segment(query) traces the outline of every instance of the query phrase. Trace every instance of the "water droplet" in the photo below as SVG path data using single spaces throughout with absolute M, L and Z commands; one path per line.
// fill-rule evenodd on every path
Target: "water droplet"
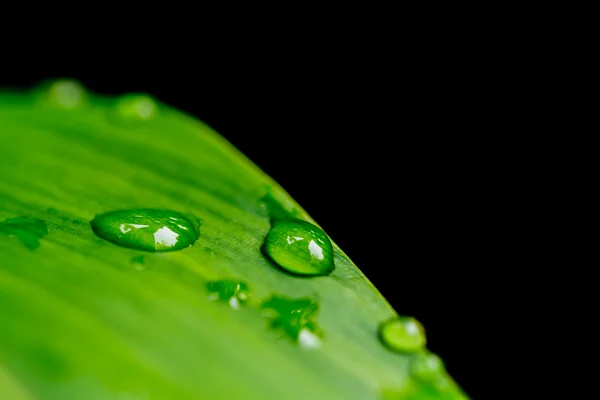
M 145 256 L 143 255 L 138 255 L 140 256 L 133 257 L 131 261 L 134 263 L 141 264 L 145 264 Z
M 118 98 L 114 109 L 117 119 L 122 122 L 129 121 L 147 121 L 155 118 L 158 113 L 158 104 L 152 97 L 145 94 L 133 93 L 124 95 Z
M 444 373 L 445 369 L 443 362 L 438 356 L 428 352 L 424 352 L 417 355 L 411 360 L 410 369 L 411 375 L 415 378 L 425 382 L 430 382 L 440 375 Z
M 28 249 L 33 250 L 37 249 L 40 245 L 39 240 L 48 234 L 47 224 L 43 220 L 27 217 L 18 217 L 14 218 L 6 219 L 0 223 L 0 234 L 10 237 L 17 237 Z
M 134 210 L 120 210 L 98 215 L 91 221 L 93 231 L 100 237 L 115 244 L 125 247 L 152 252 L 161 252 L 179 250 L 193 245 L 199 237 L 199 224 L 195 218 L 174 211 L 154 209 L 136 209 Z
M 434 388 L 440 392 L 442 393 L 451 391 L 454 387 L 455 386 L 453 381 L 446 375 L 448 374 L 440 374 L 431 382 Z
M 409 368 L 410 374 L 405 382 L 401 385 L 394 387 L 393 389 L 384 391 L 383 399 L 388 400 L 415 400 L 425 398 L 437 398 L 451 400 L 466 400 L 465 396 L 445 371 L 444 363 L 439 357 L 425 350 L 414 355 L 411 360 Z
M 294 218 L 302 218 L 302 213 L 290 199 L 288 195 L 287 197 L 282 190 L 271 187 L 269 187 L 266 194 L 260 199 L 260 205 L 267 213 L 267 215 L 273 219 Z
M 425 347 L 426 341 L 425 331 L 420 323 L 415 319 L 411 317 L 398 317 L 380 324 L 379 333 L 380 338 L 385 345 L 392 350 L 400 352 L 405 352 L 409 353 L 418 351 Z
M 269 315 L 271 318 L 271 327 L 284 333 L 284 334 L 302 347 L 308 349 L 319 347 L 321 343 L 320 332 L 316 322 L 316 317 L 318 310 L 318 305 L 314 300 L 307 298 L 294 299 L 278 296 L 274 296 L 262 303 L 262 308 L 269 311 Z
M 133 257 L 131 260 L 131 261 L 135 266 L 136 270 L 141 270 L 145 269 L 145 256 L 143 255 L 138 255 L 140 256 Z
M 209 293 L 209 299 L 216 300 L 226 301 L 232 309 L 238 310 L 241 305 L 247 301 L 250 295 L 249 287 L 243 282 L 239 282 L 232 280 L 221 280 L 209 282 L 206 286 Z
M 42 91 L 44 100 L 46 104 L 65 109 L 73 109 L 81 106 L 85 104 L 87 99 L 87 94 L 85 88 L 78 81 L 70 79 L 61 79 L 48 83 L 42 84 Z
M 265 255 L 287 272 L 303 276 L 313 276 L 326 275 L 334 271 L 333 248 L 328 236 L 319 228 L 308 222 L 295 219 L 285 219 L 283 220 L 274 220 L 271 229 L 265 239 L 262 250 Z

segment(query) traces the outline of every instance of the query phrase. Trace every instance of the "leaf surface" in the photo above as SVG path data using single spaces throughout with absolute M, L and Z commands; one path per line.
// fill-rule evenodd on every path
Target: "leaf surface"
M 388 393 L 411 389 L 394 398 L 449 399 L 464 398 L 456 385 L 442 393 L 425 384 L 409 385 L 412 355 L 393 353 L 379 342 L 378 324 L 395 316 L 394 310 L 337 245 L 333 244 L 335 270 L 328 276 L 300 277 L 288 274 L 263 255 L 260 248 L 271 226 L 271 217 L 286 214 L 314 223 L 310 216 L 278 185 L 207 125 L 158 101 L 142 109 L 133 96 L 118 100 L 89 93 L 71 92 L 68 104 L 55 100 L 46 91 L 22 93 L 0 92 L 0 295 L 0 398 L 21 399 L 303 399 L 383 399 Z M 154 253 L 121 247 L 95 235 L 89 223 L 97 214 L 136 208 L 164 209 L 195 216 L 200 223 L 200 237 L 192 247 L 165 253 Z M 263 304 L 273 298 L 309 299 L 319 306 L 310 312 L 311 325 L 318 326 L 319 347 L 305 347 L 281 333 L 294 330 L 278 319 L 265 314 Z M 232 304 L 209 295 L 210 283 L 221 280 L 246 283 L 249 294 L 247 301 Z

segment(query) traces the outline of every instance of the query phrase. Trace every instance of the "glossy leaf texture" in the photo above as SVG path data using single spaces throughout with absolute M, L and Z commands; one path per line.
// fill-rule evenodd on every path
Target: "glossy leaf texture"
M 297 254 L 332 259 L 334 266 L 315 267 L 316 276 L 293 275 L 274 263 L 261 249 L 276 216 L 318 224 L 276 183 L 206 124 L 143 94 L 111 98 L 88 92 L 79 84 L 67 81 L 43 85 L 30 92 L 0 91 L 0 335 L 0 399 L 197 399 L 376 400 L 385 398 L 466 399 L 438 362 L 434 372 L 418 369 L 427 380 L 414 378 L 410 365 L 423 353 L 394 352 L 382 344 L 378 330 L 381 323 L 397 317 L 395 311 L 336 244 L 318 233 L 319 246 Z M 176 225 L 152 225 L 153 232 L 121 238 L 116 218 L 108 220 L 104 237 L 95 234 L 91 220 L 121 210 L 168 210 L 187 222 Z M 272 255 L 291 269 L 302 272 L 302 264 L 289 259 L 295 252 L 275 253 L 286 247 L 277 242 Z M 168 213 L 153 221 L 162 224 Z M 199 230 L 187 237 L 190 228 Z M 184 238 L 181 246 L 173 239 Z

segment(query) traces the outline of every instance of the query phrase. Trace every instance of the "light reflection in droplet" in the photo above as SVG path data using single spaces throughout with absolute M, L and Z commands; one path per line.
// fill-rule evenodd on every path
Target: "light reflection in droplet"
M 169 248 L 173 246 L 177 243 L 177 239 L 179 235 L 171 230 L 171 229 L 167 227 L 163 227 L 155 232 L 154 235 L 156 244 L 156 248 Z

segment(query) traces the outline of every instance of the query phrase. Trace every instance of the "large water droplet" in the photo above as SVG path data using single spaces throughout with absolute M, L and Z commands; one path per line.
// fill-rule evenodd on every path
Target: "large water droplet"
M 397 317 L 381 324 L 379 328 L 379 334 L 380 338 L 385 345 L 392 350 L 400 352 L 412 353 L 423 349 L 426 343 L 426 339 L 425 332 L 421 324 L 415 319 L 411 317 Z
M 31 250 L 37 249 L 40 245 L 40 239 L 47 235 L 48 233 L 46 222 L 35 218 L 25 217 L 18 217 L 14 218 L 10 218 L 0 222 L 0 235 L 5 235 L 9 237 L 15 237 L 21 241 L 25 247 Z
M 232 280 L 221 280 L 217 281 L 208 282 L 206 286 L 209 293 L 209 298 L 213 300 L 219 300 L 227 302 L 230 307 L 237 310 L 244 303 L 248 300 L 250 293 L 248 286 L 243 282 L 239 282 Z
M 85 88 L 78 81 L 70 79 L 61 79 L 48 83 L 42 84 L 42 96 L 47 105 L 65 109 L 71 109 L 76 108 L 85 104 L 87 98 L 87 94 Z
M 135 209 L 133 210 L 121 210 L 98 215 L 91 221 L 93 231 L 102 238 L 115 244 L 125 247 L 153 252 L 161 252 L 179 250 L 193 245 L 199 237 L 199 222 L 195 219 L 175 211 L 155 209 Z
M 271 328 L 281 331 L 287 336 L 302 347 L 307 349 L 319 347 L 321 343 L 320 334 L 320 330 L 317 325 L 316 318 L 318 310 L 318 305 L 314 300 L 307 298 L 293 299 L 280 296 L 274 296 L 262 304 L 262 308 L 270 311 L 271 323 Z
M 319 228 L 308 222 L 296 219 L 286 219 L 282 220 L 273 220 L 271 229 L 265 239 L 262 249 L 263 253 L 284 270 L 297 275 L 306 276 L 313 276 L 326 275 L 334 271 L 333 250 L 331 242 L 326 234 Z

